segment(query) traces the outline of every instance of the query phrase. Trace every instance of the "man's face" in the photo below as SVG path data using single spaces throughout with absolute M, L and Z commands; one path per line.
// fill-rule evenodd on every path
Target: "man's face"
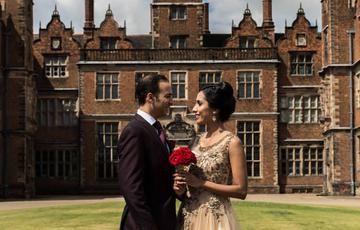
M 165 81 L 160 81 L 159 84 L 159 92 L 157 96 L 155 96 L 154 101 L 154 114 L 156 114 L 158 118 L 159 117 L 169 114 L 169 109 L 172 104 L 172 92 L 170 83 Z

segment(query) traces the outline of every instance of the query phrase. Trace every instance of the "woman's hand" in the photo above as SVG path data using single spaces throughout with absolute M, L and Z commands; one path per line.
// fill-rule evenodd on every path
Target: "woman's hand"
M 186 185 L 185 178 L 176 173 L 177 174 L 173 174 L 174 178 L 174 180 L 173 189 L 176 194 L 176 195 L 181 196 L 186 192 Z
M 205 181 L 200 179 L 192 174 L 188 172 L 181 172 L 183 173 L 179 173 L 179 176 L 184 178 L 184 182 L 185 181 L 187 185 L 197 188 L 202 187 L 204 185 Z

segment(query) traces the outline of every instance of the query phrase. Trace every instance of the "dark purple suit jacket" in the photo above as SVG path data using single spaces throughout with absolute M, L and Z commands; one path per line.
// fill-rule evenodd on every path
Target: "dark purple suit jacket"
M 119 162 L 118 172 L 120 184 L 120 193 L 124 196 L 126 203 L 123 213 L 120 226 L 121 230 L 145 229 L 154 230 L 171 230 L 175 229 L 176 216 L 175 203 L 175 195 L 172 188 L 173 182 L 172 174 L 174 173 L 174 168 L 169 164 L 168 157 L 169 153 L 166 147 L 162 143 L 157 133 L 156 129 L 147 122 L 140 116 L 136 114 L 134 118 L 125 128 L 121 134 L 118 144 Z

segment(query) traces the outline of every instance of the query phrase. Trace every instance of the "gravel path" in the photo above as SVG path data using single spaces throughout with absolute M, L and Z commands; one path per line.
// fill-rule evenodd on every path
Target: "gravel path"
M 318 196 L 314 194 L 248 194 L 246 201 L 272 202 L 277 203 L 299 204 L 312 205 L 337 206 L 345 207 L 360 208 L 360 196 L 352 197 L 354 196 Z M 47 197 L 39 197 L 35 199 L 29 200 L 0 200 L 0 211 L 22 209 L 46 207 L 53 207 L 66 205 L 87 204 L 103 202 L 123 201 L 123 198 L 116 196 L 51 196 Z M 238 201 L 235 198 L 234 201 Z

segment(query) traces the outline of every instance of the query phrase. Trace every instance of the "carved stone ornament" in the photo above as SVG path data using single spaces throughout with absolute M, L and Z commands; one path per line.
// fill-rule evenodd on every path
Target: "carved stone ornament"
M 57 38 L 52 38 L 51 41 L 51 49 L 56 50 L 62 49 L 61 48 L 61 38 L 55 37 Z
M 165 128 L 167 136 L 169 140 L 175 140 L 177 143 L 177 145 L 186 145 L 194 138 L 196 133 L 195 132 L 194 126 L 189 124 L 184 121 L 183 120 L 180 114 L 176 114 L 174 117 L 174 121 L 169 123 Z

